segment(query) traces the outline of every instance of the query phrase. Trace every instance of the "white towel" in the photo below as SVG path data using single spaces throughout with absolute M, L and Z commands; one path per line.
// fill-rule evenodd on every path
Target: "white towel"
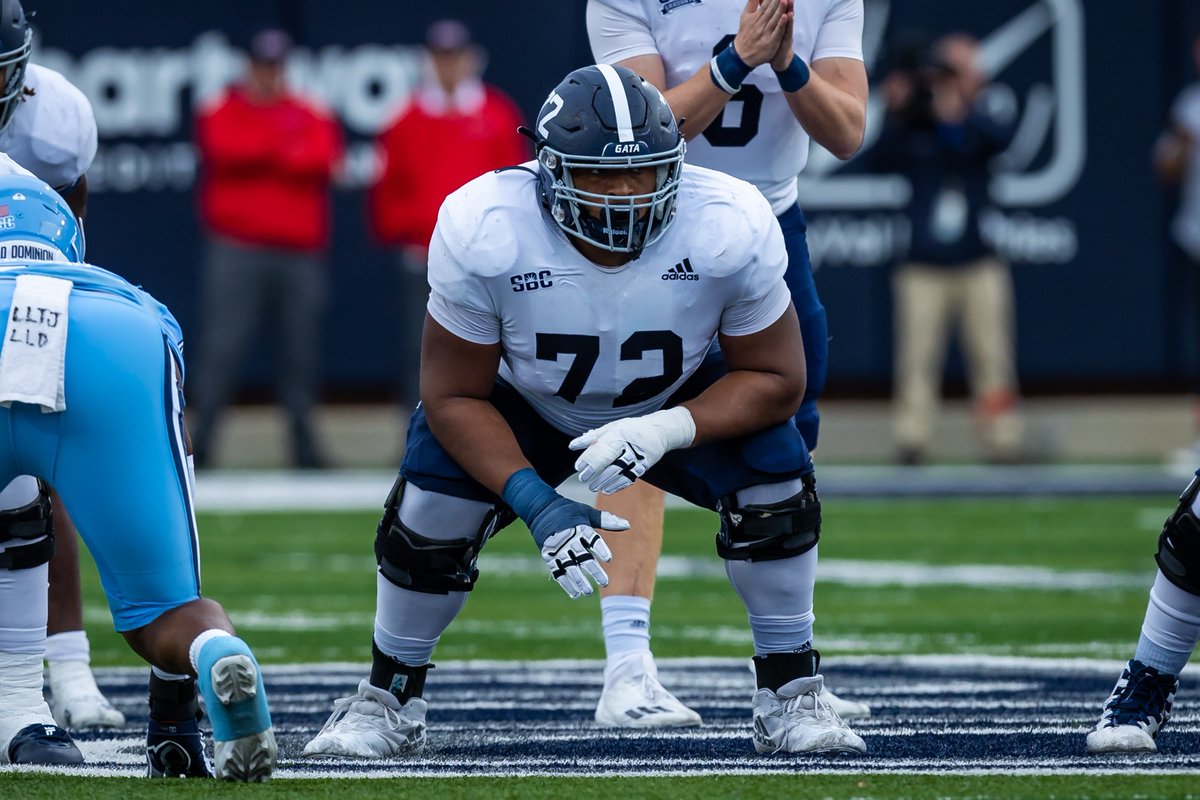
M 0 405 L 8 406 L 13 402 L 23 402 L 41 406 L 44 413 L 58 412 L 66 410 L 64 385 L 69 298 L 73 283 L 69 280 L 39 275 L 26 274 L 17 277 L 0 358 Z

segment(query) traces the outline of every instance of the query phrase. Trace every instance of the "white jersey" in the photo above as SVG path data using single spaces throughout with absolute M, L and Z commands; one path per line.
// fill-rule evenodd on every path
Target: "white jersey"
M 778 215 L 797 202 L 796 178 L 807 162 L 810 137 L 794 116 L 769 64 L 755 68 L 714 124 L 723 126 L 719 134 L 710 129 L 688 142 L 688 162 L 729 173 L 755 184 L 768 199 Z M 657 54 L 662 58 L 668 88 L 683 83 L 712 60 L 715 45 L 736 34 L 745 0 L 588 0 L 587 25 L 593 55 L 598 63 L 618 63 L 636 56 Z M 833 57 L 862 60 L 863 0 L 807 0 L 795 3 L 794 52 L 807 63 Z
M 58 72 L 36 64 L 28 64 L 24 85 L 33 93 L 26 93 L 8 125 L 0 134 L 0 150 L 54 188 L 61 189 L 73 186 L 91 165 L 97 150 L 97 126 L 92 108 L 85 95 Z
M 500 377 L 514 386 L 540 415 L 558 429 L 572 436 L 621 418 L 654 412 L 697 370 L 717 334 L 746 335 L 765 329 L 785 312 L 791 300 L 783 279 L 787 257 L 781 230 L 765 199 L 749 184 L 715 171 L 684 165 L 675 218 L 661 238 L 645 249 L 639 258 L 619 268 L 603 268 L 587 260 L 542 209 L 535 177 L 523 168 L 485 174 L 450 195 L 441 208 L 429 250 L 430 315 L 457 337 L 479 344 L 503 344 Z M 524 165 L 536 171 L 536 161 Z

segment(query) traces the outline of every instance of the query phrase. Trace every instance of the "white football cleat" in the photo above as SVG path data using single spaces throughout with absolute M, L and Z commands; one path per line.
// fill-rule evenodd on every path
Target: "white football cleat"
M 618 663 L 611 672 L 606 668 L 604 687 L 595 712 L 595 722 L 602 727 L 633 728 L 685 727 L 701 725 L 701 717 L 697 712 L 687 707 L 662 686 L 657 677 L 657 667 L 650 653 L 640 653 Z
M 830 706 L 842 720 L 865 719 L 871 716 L 870 706 L 863 702 L 839 697 L 827 688 L 823 688 L 819 695 L 820 699 Z
M 381 758 L 422 752 L 426 744 L 426 714 L 428 705 L 422 698 L 414 697 L 402 706 L 394 695 L 363 680 L 359 685 L 357 694 L 336 701 L 331 715 L 319 733 L 303 749 L 303 756 Z
M 867 749 L 863 740 L 851 731 L 832 708 L 821 697 L 823 686 L 822 675 L 794 679 L 775 691 L 765 688 L 757 690 L 753 696 L 753 743 L 757 753 L 768 754 L 783 752 L 793 753 L 865 754 Z
M 1094 755 L 1112 753 L 1157 753 L 1156 736 L 1170 718 L 1174 697 L 1180 683 L 1176 676 L 1163 673 L 1136 660 L 1130 660 L 1124 669 L 1105 704 L 1101 717 L 1086 739 L 1087 752 Z
M 121 727 L 125 725 L 125 716 L 111 705 L 101 692 L 86 661 L 48 661 L 49 686 L 51 693 L 50 707 L 57 724 L 68 729 Z
M 819 696 L 826 703 L 844 720 L 855 719 L 865 719 L 871 717 L 871 710 L 869 705 L 863 702 L 845 699 L 836 695 L 827 687 L 823 687 Z M 748 662 L 749 670 L 752 675 L 756 674 L 754 659 L 750 658 Z

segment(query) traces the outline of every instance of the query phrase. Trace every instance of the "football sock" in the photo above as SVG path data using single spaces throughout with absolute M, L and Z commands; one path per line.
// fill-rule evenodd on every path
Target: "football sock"
M 0 746 L 7 746 L 7 740 L 26 723 L 6 726 L 4 718 L 24 718 L 32 715 L 48 721 L 52 719 L 49 708 L 43 697 L 43 666 L 40 654 L 20 654 L 0 650 L 0 736 Z
M 746 607 L 753 638 L 755 654 L 761 656 L 772 653 L 801 651 L 810 645 L 813 631 L 813 591 L 817 561 L 817 546 L 806 552 L 786 559 L 759 562 L 736 560 L 726 561 L 726 571 L 730 581 Z
M 40 489 L 36 477 L 25 475 L 16 477 L 0 491 L 0 509 L 14 509 L 28 505 L 38 498 Z
M 39 671 L 46 641 L 48 565 L 44 564 L 33 568 L 18 570 L 0 570 L 0 608 L 4 610 L 0 620 L 0 650 L 12 654 L 37 656 Z
M 233 636 L 224 630 L 214 629 L 210 629 L 201 633 L 194 639 L 189 648 L 189 661 L 193 669 L 199 674 L 200 670 L 198 663 L 199 654 L 206 644 L 214 639 Z
M 1160 571 L 1151 589 L 1150 598 L 1135 655 L 1136 659 L 1167 674 L 1178 675 L 1189 659 L 1196 644 L 1200 639 L 1200 596 L 1189 593 L 1170 582 Z
M 81 661 L 85 663 L 90 663 L 90 645 L 84 630 L 62 632 L 48 636 L 46 640 L 45 651 L 45 660 L 50 661 Z
M 647 598 L 630 595 L 616 595 L 601 599 L 602 625 L 607 661 L 610 666 L 633 654 L 650 653 L 650 613 L 651 601 Z
M 446 595 L 417 592 L 396 586 L 381 574 L 377 574 L 377 606 L 374 636 L 376 644 L 387 655 L 407 664 L 419 665 L 428 663 L 441 635 L 465 604 L 467 592 L 450 592 Z

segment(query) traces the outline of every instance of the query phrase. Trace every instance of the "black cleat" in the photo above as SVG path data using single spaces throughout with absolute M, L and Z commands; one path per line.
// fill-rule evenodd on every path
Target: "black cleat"
M 197 720 L 193 719 L 180 722 L 167 722 L 150 719 L 148 730 L 146 748 L 148 763 L 147 776 L 153 778 L 193 777 L 202 778 L 213 778 L 213 773 L 211 764 L 206 754 L 204 739 Z
M 14 764 L 75 765 L 84 763 L 83 755 L 75 744 L 66 730 L 54 724 L 34 723 L 18 731 L 13 737 L 8 748 L 8 760 Z

